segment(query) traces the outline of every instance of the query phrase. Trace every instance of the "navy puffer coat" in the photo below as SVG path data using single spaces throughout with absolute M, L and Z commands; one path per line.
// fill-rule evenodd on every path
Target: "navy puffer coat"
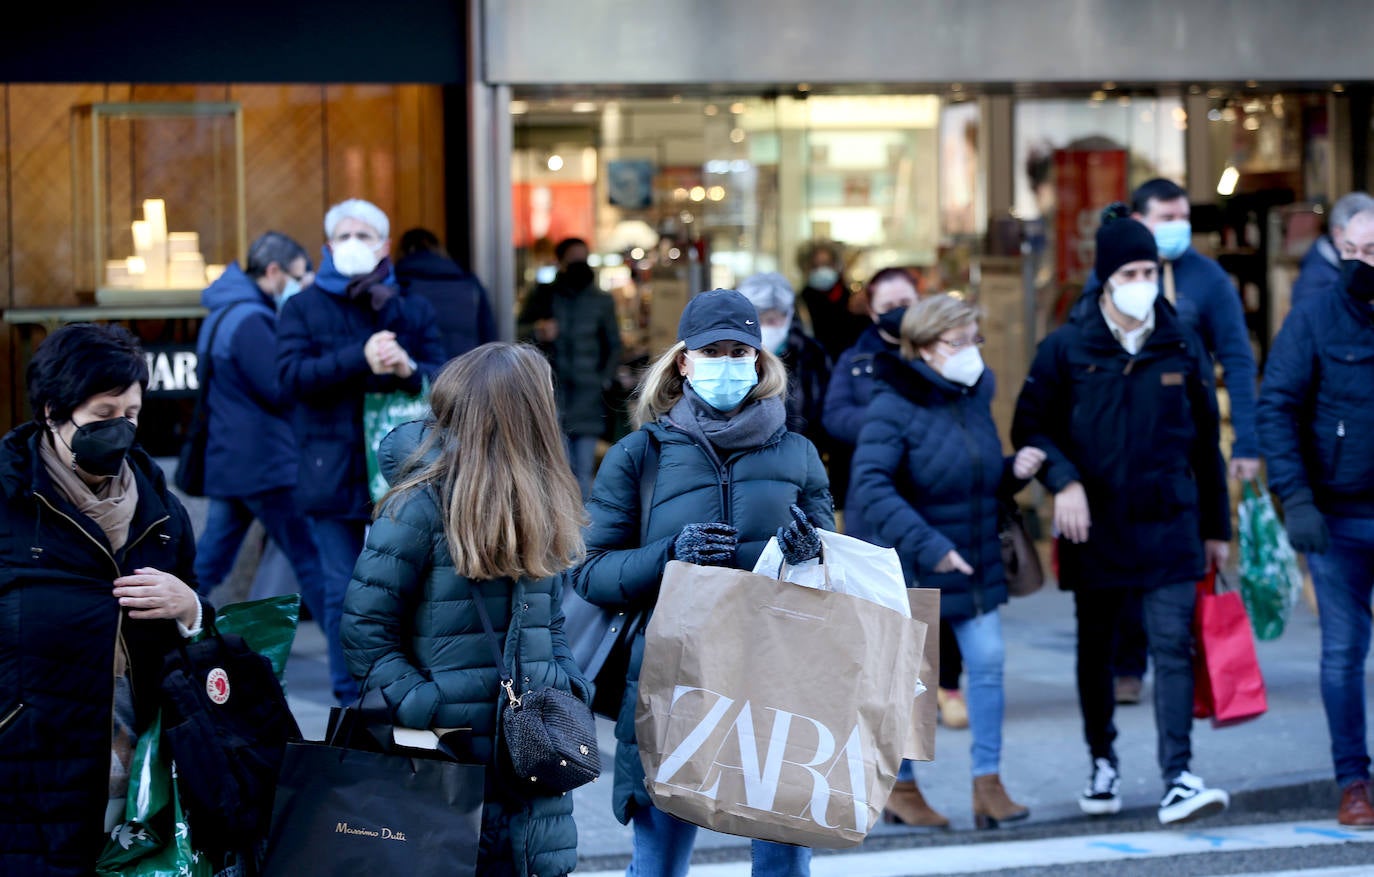
M 841 355 L 835 366 L 826 394 L 823 415 L 824 426 L 832 440 L 832 452 L 841 459 L 852 455 L 869 405 L 876 391 L 876 357 L 881 352 L 895 350 L 896 346 L 886 342 L 875 326 L 871 326 L 859 338 L 856 344 Z M 843 507 L 846 511 L 844 525 L 846 535 L 870 541 L 875 538 L 863 515 L 849 510 L 855 509 L 854 483 L 851 471 Z
M 563 636 L 562 594 L 565 578 L 471 581 L 459 575 L 454 567 L 435 490 L 420 488 L 387 499 L 371 529 L 344 600 L 341 638 L 350 673 L 382 692 L 397 724 L 409 728 L 472 728 L 472 756 L 489 767 L 479 870 L 510 855 L 517 875 L 563 875 L 575 868 L 577 839 L 572 796 L 526 797 L 511 790 L 512 782 L 496 758 L 500 680 L 472 594 L 478 593 L 504 646 L 504 660 L 509 669 L 519 655 L 518 690 L 554 687 L 589 700 L 590 692 Z M 389 467 L 407 458 L 421 440 L 422 425 L 417 422 L 398 427 L 384 441 L 378 457 L 385 475 L 395 484 L 399 473 Z
M 1020 486 L 1011 475 L 1011 458 L 1004 458 L 990 406 L 995 391 L 993 374 L 988 370 L 972 388 L 957 385 L 941 377 L 922 361 L 908 362 L 894 353 L 884 352 L 876 355 L 877 389 L 862 427 L 853 465 L 853 502 L 846 515 L 859 515 L 879 543 L 897 548 L 910 587 L 940 588 L 942 618 L 968 618 L 995 608 L 1008 599 L 998 535 L 998 503 Z M 975 570 L 971 576 L 956 572 L 936 573 L 933 568 L 953 549 Z
M 156 713 L 165 655 L 181 641 L 174 620 L 131 620 L 111 594 L 112 580 L 146 566 L 174 574 L 194 589 L 195 539 L 186 511 L 168 489 L 161 468 L 137 445 L 129 453 L 139 497 L 125 547 L 114 553 L 102 529 L 59 494 L 38 455 L 47 430 L 32 421 L 10 432 L 0 444 L 0 875 L 90 876 L 105 842 L 104 821 L 109 792 L 116 645 L 121 641 L 127 651 L 135 708 L 135 731 L 141 733 Z
M 649 424 L 622 439 L 607 453 L 599 469 L 588 506 L 587 559 L 575 572 L 575 589 L 590 602 L 607 607 L 653 607 L 673 543 L 684 526 L 694 523 L 727 522 L 740 529 L 737 567 L 750 570 L 777 528 L 792 522 L 787 507 L 796 502 L 818 528 L 834 528 L 833 504 L 819 454 L 806 438 L 782 428 L 759 447 L 729 454 L 719 469 L 709 453 L 687 433 L 659 422 Z M 613 806 L 617 819 L 627 824 L 636 809 L 650 804 L 636 742 L 634 720 L 645 638 L 641 630 L 632 646 L 625 693 L 615 730 L 617 741 Z M 641 529 L 640 468 L 651 436 L 658 444 L 658 466 L 643 544 Z

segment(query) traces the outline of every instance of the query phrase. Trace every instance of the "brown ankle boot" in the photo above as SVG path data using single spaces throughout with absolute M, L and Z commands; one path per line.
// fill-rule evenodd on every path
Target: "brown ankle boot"
M 997 774 L 973 777 L 973 812 L 975 824 L 978 829 L 996 828 L 1000 823 L 1017 821 L 1025 819 L 1029 816 L 1029 809 L 1011 800 Z
M 886 805 L 883 816 L 885 822 L 921 827 L 949 828 L 949 820 L 929 806 L 914 781 L 898 781 L 895 785 Z
M 1374 828 L 1374 808 L 1371 804 L 1370 795 L 1370 783 L 1366 781 L 1357 781 L 1347 786 L 1343 791 L 1338 814 L 1338 823 L 1345 827 L 1360 829 Z

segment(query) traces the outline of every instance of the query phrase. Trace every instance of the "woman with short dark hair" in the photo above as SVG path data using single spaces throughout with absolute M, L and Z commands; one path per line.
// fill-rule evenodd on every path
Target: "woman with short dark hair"
M 164 657 L 183 638 L 195 635 L 208 608 L 194 593 L 194 537 L 186 511 L 168 489 L 162 470 L 136 443 L 136 427 L 150 373 L 137 341 L 126 329 L 111 325 L 74 324 L 55 331 L 38 349 L 26 372 L 34 418 L 0 440 L 0 874 L 90 875 L 110 830 L 123 818 L 133 745 L 156 713 Z

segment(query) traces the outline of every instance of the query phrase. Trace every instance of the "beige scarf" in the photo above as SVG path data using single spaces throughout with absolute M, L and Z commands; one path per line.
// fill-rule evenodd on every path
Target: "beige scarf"
M 84 481 L 71 465 L 62 461 L 50 433 L 40 439 L 40 456 L 49 475 L 62 496 L 97 524 L 107 536 L 113 552 L 117 553 L 127 542 L 131 523 L 138 503 L 138 490 L 130 464 L 125 460 L 118 475 L 107 478 L 100 487 L 94 488 Z

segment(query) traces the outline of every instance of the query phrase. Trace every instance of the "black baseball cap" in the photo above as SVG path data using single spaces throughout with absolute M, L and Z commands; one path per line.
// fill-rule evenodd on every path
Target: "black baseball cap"
M 754 305 L 742 294 L 734 289 L 717 289 L 698 293 L 689 301 L 680 318 L 677 337 L 692 351 L 713 343 L 729 340 L 747 344 L 757 349 L 763 348 L 759 317 Z

